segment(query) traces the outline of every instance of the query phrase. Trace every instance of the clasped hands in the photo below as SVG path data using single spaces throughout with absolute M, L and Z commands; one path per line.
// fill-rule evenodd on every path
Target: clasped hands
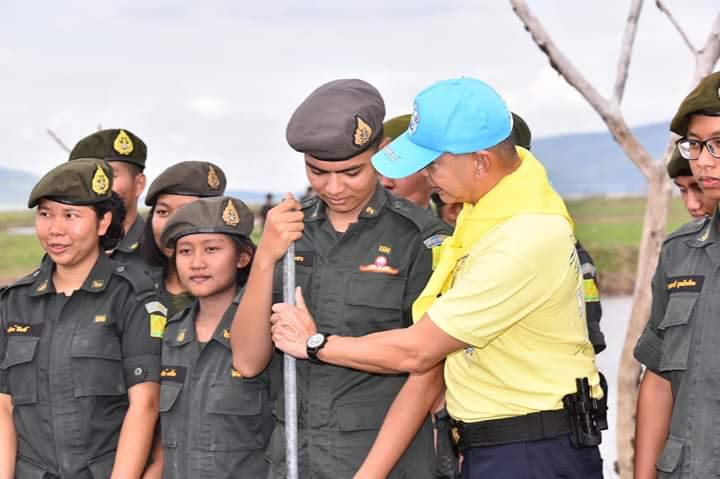
M 271 335 L 276 348 L 298 359 L 307 359 L 307 341 L 309 337 L 317 333 L 317 328 L 314 320 L 308 310 L 303 297 L 301 288 L 297 287 L 295 291 L 296 305 L 292 305 L 284 303 L 277 303 L 272 306 L 271 325 Z

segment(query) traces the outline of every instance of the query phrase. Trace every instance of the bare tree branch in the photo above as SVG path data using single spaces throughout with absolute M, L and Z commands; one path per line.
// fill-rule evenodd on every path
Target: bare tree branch
M 698 51 L 696 55 L 696 71 L 700 76 L 694 80 L 697 82 L 704 76 L 710 73 L 720 58 L 720 13 L 718 13 L 707 39 L 701 50 Z
M 46 131 L 49 136 L 64 150 L 68 153 L 71 151 L 66 145 L 52 130 L 48 128 Z
M 631 56 L 636 35 L 638 22 L 643 4 L 643 0 L 633 0 L 630 9 L 626 23 L 622 44 L 622 48 L 618 64 L 613 100 L 619 105 L 622 101 L 623 96 L 628 75 Z
M 510 0 L 513 10 L 520 19 L 538 47 L 548 58 L 552 67 L 574 88 L 581 94 L 602 118 L 608 126 L 611 134 L 619 145 L 647 179 L 653 175 L 655 161 L 650 154 L 637 140 L 624 120 L 619 110 L 619 105 L 606 99 L 596 90 L 559 49 L 539 21 L 528 8 L 524 0 Z
M 693 53 L 697 53 L 697 48 L 693 45 L 691 41 L 685 32 L 676 20 L 662 0 L 656 0 L 656 5 L 658 9 L 666 15 L 672 24 L 678 32 L 687 46 Z

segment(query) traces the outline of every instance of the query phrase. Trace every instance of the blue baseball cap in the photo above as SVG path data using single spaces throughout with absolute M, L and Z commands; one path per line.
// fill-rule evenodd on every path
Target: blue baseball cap
M 504 101 L 495 90 L 482 81 L 471 78 L 461 78 L 437 82 L 416 96 L 413 111 L 408 130 L 372 157 L 372 164 L 379 173 L 388 178 L 400 178 L 408 176 L 424 168 L 444 153 L 465 154 L 491 148 L 509 137 L 512 129 L 512 117 Z

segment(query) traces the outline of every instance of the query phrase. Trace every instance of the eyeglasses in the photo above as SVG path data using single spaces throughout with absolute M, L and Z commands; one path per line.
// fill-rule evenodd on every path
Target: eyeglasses
M 704 147 L 713 158 L 720 159 L 720 137 L 713 137 L 703 141 L 694 139 L 683 138 L 676 142 L 680 154 L 684 159 L 691 160 L 697 160 L 699 157 Z

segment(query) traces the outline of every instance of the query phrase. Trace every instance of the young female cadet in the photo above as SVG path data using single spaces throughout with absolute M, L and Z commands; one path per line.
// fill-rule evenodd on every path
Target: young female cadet
M 161 379 L 161 426 L 164 455 L 164 475 L 165 479 L 202 477 L 223 478 L 266 478 L 268 466 L 263 457 L 274 426 L 269 402 L 270 388 L 269 368 L 254 378 L 245 378 L 233 368 L 229 339 L 231 326 L 250 267 L 255 247 L 249 238 L 254 226 L 253 214 L 244 203 L 233 198 L 219 197 L 198 200 L 180 209 L 169 221 L 162 235 L 162 245 L 175 250 L 174 262 L 181 281 L 196 299 L 192 306 L 171 318 L 163 344 Z
M 38 270 L 2 291 L 0 306 L 0 477 L 33 478 L 139 478 L 146 465 L 158 413 L 161 340 L 166 320 L 164 307 L 158 300 L 153 285 L 141 271 L 116 263 L 101 252 L 113 247 L 122 237 L 122 202 L 112 191 L 112 170 L 103 160 L 83 159 L 63 164 L 52 170 L 39 181 L 30 195 L 28 207 L 37 207 L 35 220 L 36 234 L 47 256 Z
M 141 243 L 142 253 L 149 267 L 153 280 L 158 288 L 160 296 L 169 309 L 168 318 L 189 306 L 192 300 L 186 289 L 180 282 L 173 262 L 168 260 L 172 255 L 172 250 L 164 247 L 160 241 L 161 232 L 171 215 L 179 208 L 202 197 L 213 197 L 223 195 L 226 185 L 225 173 L 217 166 L 209 162 L 193 161 L 184 161 L 171 166 L 161 173 L 150 185 L 145 201 L 146 205 L 151 207 Z

